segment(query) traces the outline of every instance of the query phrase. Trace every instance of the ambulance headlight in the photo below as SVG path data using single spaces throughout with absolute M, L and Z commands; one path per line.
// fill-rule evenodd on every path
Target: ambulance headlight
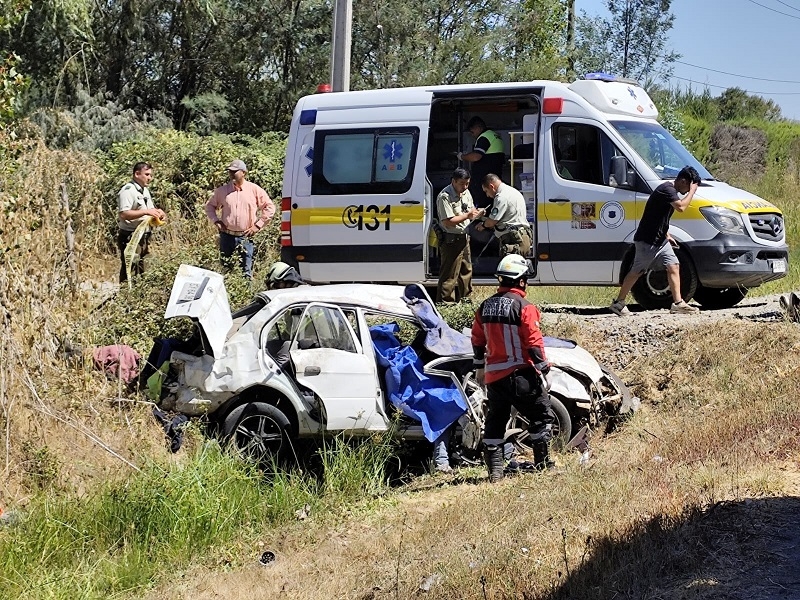
M 699 210 L 708 222 L 715 228 L 723 233 L 737 235 L 747 235 L 740 214 L 732 210 L 719 207 L 710 206 L 708 207 L 701 207 Z

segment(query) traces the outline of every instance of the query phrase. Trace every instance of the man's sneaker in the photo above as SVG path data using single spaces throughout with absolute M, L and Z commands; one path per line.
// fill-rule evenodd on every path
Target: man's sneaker
M 700 312 L 697 307 L 691 306 L 683 300 L 678 303 L 673 303 L 670 309 L 670 313 L 677 314 L 692 314 Z
M 622 317 L 627 316 L 631 314 L 629 310 L 624 302 L 618 300 L 614 300 L 610 306 L 610 310 L 615 314 Z

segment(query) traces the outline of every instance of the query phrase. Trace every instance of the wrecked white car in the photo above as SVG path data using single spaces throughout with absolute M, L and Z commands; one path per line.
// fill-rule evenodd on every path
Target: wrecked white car
M 261 292 L 248 306 L 232 314 L 221 274 L 187 265 L 180 266 L 164 317 L 190 317 L 196 324 L 196 335 L 190 340 L 158 340 L 149 360 L 158 368 L 159 385 L 151 386 L 161 408 L 193 416 L 206 415 L 218 425 L 222 436 L 252 454 L 290 457 L 293 440 L 343 432 L 352 437 L 390 430 L 405 438 L 432 441 L 454 424 L 456 434 L 450 437 L 463 453 L 476 456 L 480 448 L 485 392 L 474 382 L 470 339 L 446 325 L 422 286 L 352 284 L 309 286 Z M 551 392 L 559 436 L 566 440 L 583 425 L 596 425 L 604 416 L 630 410 L 630 395 L 624 385 L 573 342 L 546 338 L 548 357 L 553 364 Z M 523 425 L 515 415 L 509 425 L 508 438 L 524 443 Z

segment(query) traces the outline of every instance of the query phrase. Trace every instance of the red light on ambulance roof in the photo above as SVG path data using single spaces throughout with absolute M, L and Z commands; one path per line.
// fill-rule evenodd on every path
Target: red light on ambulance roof
M 322 83 L 318 85 L 316 89 L 316 93 L 328 93 L 332 91 L 332 87 L 330 83 Z
M 563 110 L 564 99 L 560 97 L 553 97 L 549 98 L 544 98 L 542 110 L 543 114 L 561 114 Z

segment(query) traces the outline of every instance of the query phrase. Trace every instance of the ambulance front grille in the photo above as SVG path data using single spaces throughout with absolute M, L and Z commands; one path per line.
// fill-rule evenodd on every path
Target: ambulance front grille
M 774 213 L 769 213 L 765 214 L 752 214 L 748 215 L 751 227 L 754 233 L 758 238 L 771 241 L 780 241 L 784 236 L 784 222 L 782 216 Z

